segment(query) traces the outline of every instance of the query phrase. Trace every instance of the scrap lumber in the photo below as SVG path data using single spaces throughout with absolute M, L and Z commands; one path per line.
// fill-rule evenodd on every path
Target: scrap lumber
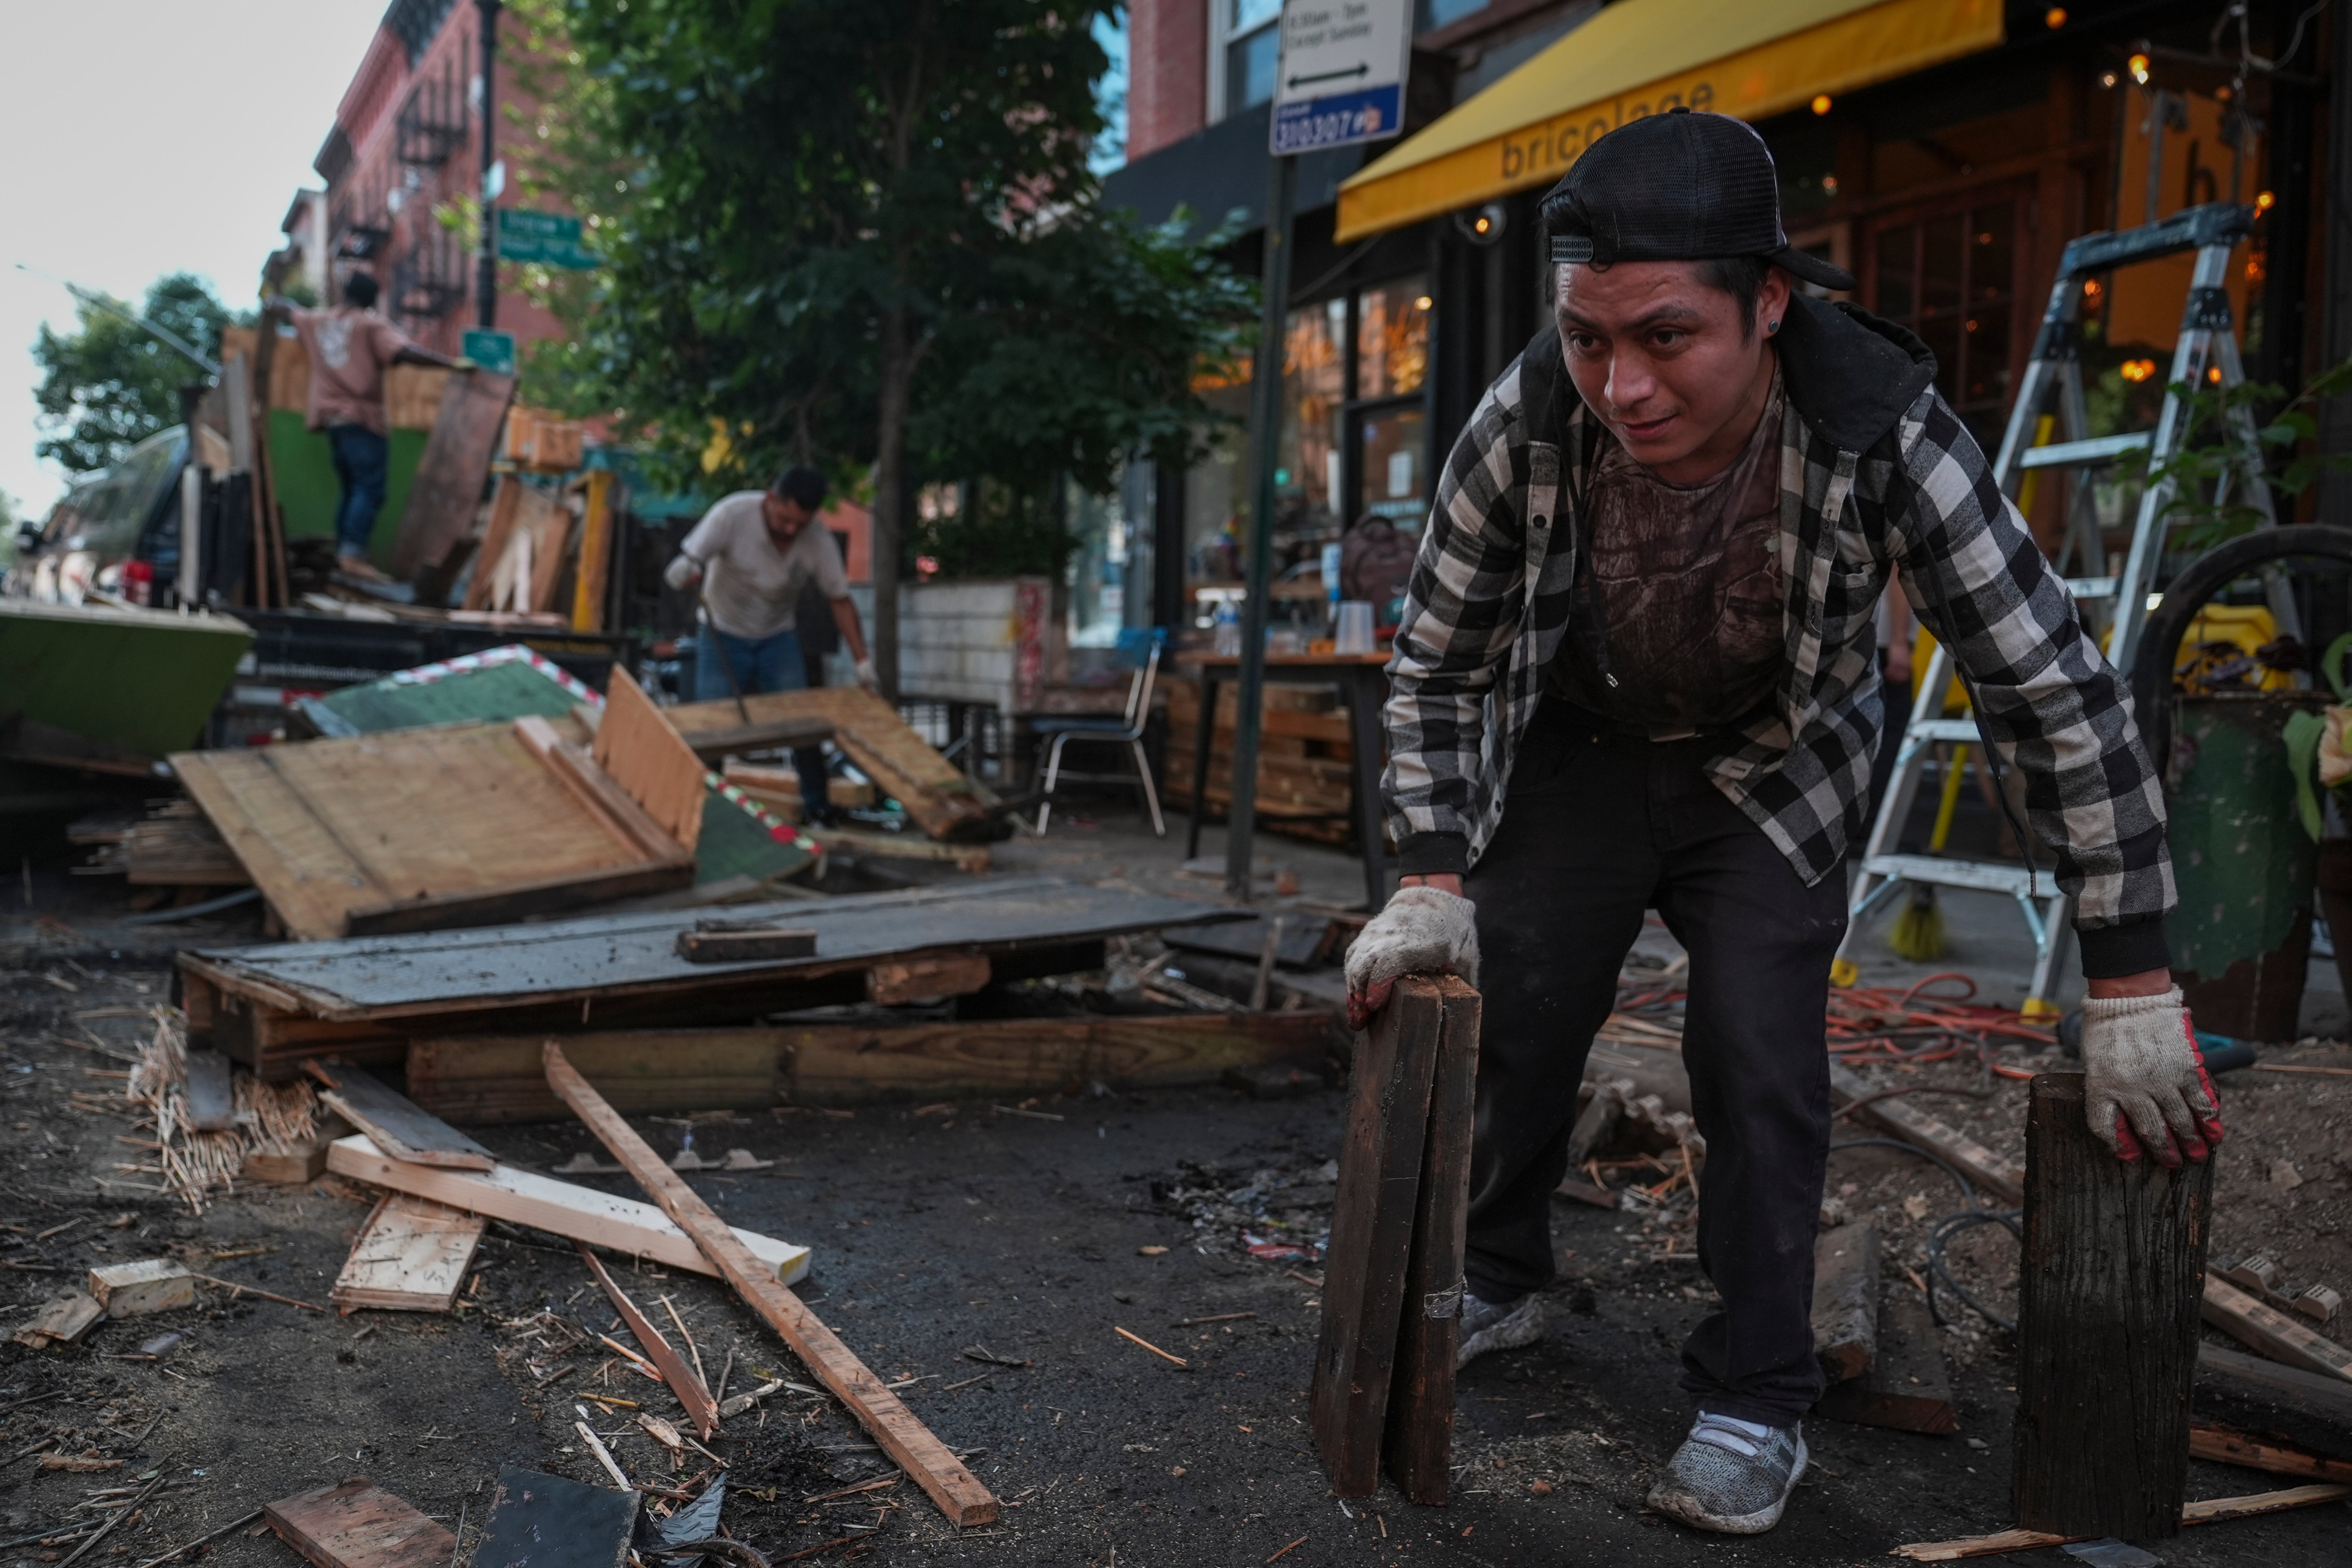
M 832 723 L 834 743 L 887 795 L 898 800 L 926 835 L 941 841 L 988 837 L 994 820 L 972 782 L 931 747 L 881 697 L 851 686 L 748 696 L 741 700 L 683 704 L 666 710 L 670 722 L 694 744 L 699 735 L 741 728 L 745 723 L 762 725 L 788 720 L 820 720 Z
M 625 669 L 616 665 L 613 670 L 601 719 L 596 728 L 592 754 L 596 763 L 614 778 L 674 840 L 691 852 L 700 835 L 707 771 L 699 758 Z
M 2200 1346 L 2198 1370 L 2200 1376 L 2237 1399 L 2258 1402 L 2308 1415 L 2338 1427 L 2352 1431 L 2352 1383 L 2333 1373 L 2318 1373 L 2210 1344 Z
M 1950 1435 L 1959 1430 L 1948 1373 L 1932 1319 L 1923 1300 L 1900 1290 L 1881 1306 L 1871 1366 L 1859 1375 L 1831 1384 L 1814 1408 L 1816 1415 L 1853 1424 L 1935 1436 Z
M 33 1319 L 11 1335 L 16 1343 L 37 1349 L 77 1342 L 107 1314 L 98 1301 L 83 1290 L 71 1290 L 51 1300 L 41 1308 Z
M 1821 1232 L 1816 1240 L 1811 1322 L 1816 1356 L 1832 1384 L 1860 1376 L 1869 1370 L 1875 1358 L 1879 1322 L 1881 1255 L 1880 1239 L 1874 1224 L 1848 1224 Z
M 714 766 L 731 754 L 819 746 L 835 737 L 832 720 L 818 715 L 792 715 L 761 721 L 740 723 L 730 729 L 698 730 L 685 737 L 697 755 Z M 736 776 L 740 770 L 760 780 L 764 787 L 774 787 L 777 774 L 791 782 L 788 795 L 796 806 L 800 805 L 796 773 L 788 769 L 736 764 L 728 765 L 724 773 L 730 782 L 741 783 Z M 871 785 L 863 786 L 870 803 Z
M 171 1259 L 152 1258 L 92 1268 L 89 1271 L 88 1294 L 112 1318 L 119 1319 L 195 1305 L 194 1277 L 185 1266 Z
M 2021 1527 L 2071 1536 L 2161 1539 L 2178 1531 L 2187 1479 L 2189 1406 L 2199 1340 L 2198 1306 L 2210 1205 L 2213 1163 L 2200 1160 L 2169 1172 L 2152 1160 L 2120 1162 L 2090 1131 L 2084 1118 L 2084 1079 L 2079 1073 L 2042 1073 L 2032 1079 L 2027 1123 L 2027 1183 L 2018 1312 L 2019 1358 L 2011 1504 Z
M 363 1071 L 340 1063 L 323 1064 L 315 1061 L 305 1065 L 323 1086 L 319 1097 L 321 1102 L 363 1133 L 390 1157 L 408 1163 L 476 1171 L 489 1171 L 499 1163 L 492 1152 Z
M 501 476 L 497 481 L 488 515 L 476 558 L 477 565 L 460 606 L 467 611 L 484 611 L 491 607 L 494 586 L 514 535 L 525 494 L 533 488 L 515 476 Z
M 249 1150 L 245 1155 L 240 1173 L 246 1181 L 279 1185 L 299 1185 L 317 1179 L 326 1171 L 328 1140 L 313 1139 L 281 1151 Z
M 541 716 L 526 716 L 514 721 L 515 734 L 524 747 L 548 765 L 586 809 L 601 817 L 629 848 L 648 858 L 666 860 L 690 858 L 689 851 L 626 790 L 596 763 L 586 747 L 565 740 L 551 721 Z
M 2352 1461 L 2331 1458 L 2265 1443 L 2258 1437 L 2224 1427 L 2202 1424 L 2191 1426 L 2190 1452 L 2193 1458 L 2279 1474 L 2299 1476 L 2325 1481 L 2352 1483 Z
M 454 546 L 471 533 L 500 426 L 515 389 L 515 378 L 478 370 L 449 381 L 442 395 L 434 426 L 415 469 L 388 565 L 392 576 L 409 581 L 423 569 L 438 564 Z
M 872 1434 L 886 1452 L 922 1487 L 951 1521 L 961 1527 L 993 1522 L 999 1516 L 999 1502 L 809 1309 L 766 1271 L 709 1207 L 570 1066 L 560 1046 L 551 1041 L 544 1048 L 549 1084 L 703 1252 L 738 1292 Z
M 729 760 L 721 769 L 724 779 L 782 815 L 797 817 L 803 807 L 796 768 L 788 766 Z M 878 796 L 872 782 L 837 777 L 827 780 L 828 803 L 837 806 L 871 807 Z M 794 731 L 822 725 L 825 733 L 819 739 L 830 738 L 833 727 L 827 719 L 778 721 Z M 698 731 L 688 737 L 699 754 L 708 757 L 710 737 L 724 731 Z M 881 834 L 870 836 L 896 839 L 899 835 Z M 796 744 L 796 741 L 779 741 L 777 745 Z
M 360 1231 L 331 1291 L 331 1300 L 346 1313 L 361 1308 L 442 1312 L 451 1309 L 488 1225 L 487 1218 L 397 1192 L 380 1199 Z
M 2201 1319 L 2269 1358 L 2288 1365 L 2352 1381 L 2352 1352 L 2291 1317 L 2261 1301 L 2210 1272 L 2203 1279 L 2200 1305 Z
M 710 1392 L 619 1287 L 593 1251 L 583 1243 L 574 1242 L 590 1272 L 685 1409 L 701 1438 L 708 1440 L 718 1431 L 719 1410 Z
M 364 1135 L 353 1134 L 329 1146 L 328 1170 L 360 1182 L 426 1198 L 488 1218 L 504 1220 L 668 1267 L 712 1276 L 718 1272 L 685 1233 L 652 1205 L 503 1165 L 484 1173 L 406 1163 L 383 1155 Z M 738 1228 L 734 1234 L 743 1248 L 773 1278 L 788 1285 L 807 1272 L 809 1248 Z
M 318 1568 L 447 1568 L 458 1543 L 452 1531 L 362 1478 L 268 1503 L 262 1516 L 279 1539 Z
M 1113 935 L 1233 918 L 1227 907 L 1038 877 L 957 882 L 884 894 L 730 906 L 740 918 L 775 917 L 818 931 L 818 952 L 811 958 L 750 964 L 693 965 L 677 956 L 674 939 L 699 917 L 694 909 L 641 910 L 461 932 L 415 933 L 334 942 L 181 951 L 182 995 L 193 1040 L 224 1050 L 268 1080 L 288 1077 L 306 1057 L 401 1060 L 410 1037 L 724 1023 L 770 1013 L 862 1000 L 865 973 L 878 963 L 961 954 L 985 956 L 999 981 L 1100 968 L 1105 940 Z
M 1339 1173 L 1326 1268 L 1320 1326 L 1311 1383 L 1311 1422 L 1316 1444 L 1335 1491 L 1343 1497 L 1370 1497 L 1377 1488 L 1384 1428 L 1397 1354 L 1437 1058 L 1445 1026 L 1446 993 L 1425 976 L 1400 981 L 1390 1003 L 1359 1041 L 1349 1108 L 1339 1157 Z
M 866 972 L 866 999 L 879 1005 L 893 1005 L 974 994 L 985 988 L 992 978 L 992 967 L 986 955 L 966 953 L 931 956 L 878 963 Z
M 132 886 L 184 886 L 233 888 L 251 885 L 251 878 L 213 826 L 190 801 L 175 801 L 145 820 L 131 826 L 122 836 L 128 883 Z
M 2192 1502 L 2183 1505 L 2179 1523 L 2182 1526 L 2200 1525 L 2307 1507 L 2352 1497 L 2352 1485 L 2318 1484 L 2259 1494 Z M 1909 1543 L 1895 1547 L 1891 1554 L 1915 1561 L 1944 1562 L 1998 1555 L 2065 1544 L 2095 1537 L 2014 1529 L 1988 1535 L 1933 1542 Z
M 662 891 L 692 881 L 691 859 L 650 856 L 619 834 L 501 723 L 433 728 L 173 756 L 173 767 L 293 936 L 303 941 L 497 922 L 597 900 Z
M 1450 1490 L 1456 1361 L 1461 1311 L 1465 1295 L 1464 1270 L 1481 997 L 1467 983 L 1447 974 L 1424 981 L 1440 991 L 1442 1014 L 1406 1277 L 1402 1321 L 1382 1442 L 1386 1468 L 1407 1498 L 1419 1505 L 1443 1506 Z
M 2025 1203 L 2025 1171 L 2015 1163 L 1999 1155 L 1904 1098 L 1875 1100 L 1856 1112 L 1854 1118 L 1948 1161 L 1981 1187 L 2011 1205 Z M 1873 1093 L 1871 1087 L 1851 1069 L 1832 1061 L 1830 1070 L 1833 1096 L 1841 1106 Z
M 940 842 L 912 834 L 859 830 L 833 826 L 808 828 L 806 836 L 823 846 L 829 854 L 856 858 L 904 859 L 949 864 L 962 872 L 976 874 L 988 871 L 992 867 L 992 852 L 987 845 Z M 794 795 L 791 809 L 796 816 L 800 810 Z
M 1235 1071 L 1297 1072 L 1319 1086 L 1333 1016 L 1304 1011 L 1286 1013 L 1139 1016 L 950 1021 L 885 1026 L 821 1024 L 749 1028 L 611 1031 L 562 1037 L 567 1057 L 601 1094 L 624 1113 L 763 1109 L 781 1103 L 829 1105 L 1053 1093 L 1097 1081 L 1120 1089 L 1215 1083 Z M 541 1060 L 541 1035 L 419 1037 L 407 1045 L 407 1087 L 417 1104 L 454 1121 L 474 1125 L 567 1119 L 568 1113 L 546 1085 Z
M 810 956 L 816 952 L 816 933 L 809 929 L 770 921 L 707 918 L 697 921 L 694 931 L 679 931 L 676 941 L 677 951 L 691 963 L 741 963 Z
M 482 1534 L 472 1559 L 475 1568 L 621 1568 L 631 1560 L 630 1545 L 644 1496 L 634 1489 L 608 1488 L 508 1466 L 500 1467 Z

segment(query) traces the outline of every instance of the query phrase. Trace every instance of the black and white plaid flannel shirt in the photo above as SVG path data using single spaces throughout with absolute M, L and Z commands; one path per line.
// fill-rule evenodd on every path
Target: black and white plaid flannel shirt
M 2126 975 L 2167 963 L 2162 919 L 2175 902 L 2160 779 L 2137 733 L 2127 686 L 2084 631 L 2072 596 L 1993 481 L 1990 461 L 1933 384 L 1933 361 L 1915 337 L 1856 310 L 1797 298 L 1777 340 L 1789 398 L 1782 436 L 1780 557 L 1787 659 L 1772 709 L 1709 767 L 1717 784 L 1780 847 L 1809 886 L 1835 871 L 1865 835 L 1871 763 L 1883 721 L 1874 612 L 1893 571 L 1922 623 L 1954 655 L 1984 734 L 2022 777 L 2032 833 L 2056 856 L 2056 882 L 2073 897 L 2086 973 Z M 1513 759 L 1568 626 L 1580 544 L 1575 504 L 1605 433 L 1569 382 L 1557 334 L 1548 326 L 1487 392 L 1452 450 L 1420 549 L 1388 673 L 1386 810 L 1405 872 L 1463 872 L 1475 862 L 1500 822 Z

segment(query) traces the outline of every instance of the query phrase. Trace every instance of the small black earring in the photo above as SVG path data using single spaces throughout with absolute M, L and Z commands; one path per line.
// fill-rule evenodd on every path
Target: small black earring
M 1768 323 L 1768 333 L 1777 333 L 1780 322 L 1776 318 Z

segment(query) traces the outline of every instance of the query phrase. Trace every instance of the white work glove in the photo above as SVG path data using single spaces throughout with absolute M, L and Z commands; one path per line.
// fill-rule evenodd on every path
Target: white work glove
M 870 691 L 878 691 L 878 674 L 874 661 L 869 658 L 855 661 L 855 679 L 859 686 Z
M 2175 986 L 2163 994 L 2084 1001 L 2082 1053 L 2086 1073 L 2085 1105 L 2090 1130 L 2122 1160 L 2136 1163 L 2146 1150 L 2166 1167 L 2179 1167 L 2183 1156 L 2200 1162 L 2223 1135 L 2216 1096 L 2198 1047 L 2180 989 Z
M 1366 925 L 1347 952 L 1345 965 L 1350 1026 L 1363 1028 L 1387 1003 L 1395 980 L 1405 975 L 1450 972 L 1475 984 L 1479 959 L 1474 904 L 1467 899 L 1429 886 L 1402 887 Z
M 688 554 L 680 553 L 665 568 L 664 580 L 671 589 L 682 591 L 693 585 L 700 579 L 701 565 Z

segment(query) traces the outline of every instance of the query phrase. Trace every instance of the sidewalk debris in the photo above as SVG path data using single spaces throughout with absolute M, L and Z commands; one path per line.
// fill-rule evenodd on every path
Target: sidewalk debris
M 484 1218 L 408 1194 L 392 1194 L 381 1198 L 362 1226 L 329 1297 L 345 1314 L 361 1308 L 414 1311 L 446 1311 L 451 1309 L 488 1226 Z

